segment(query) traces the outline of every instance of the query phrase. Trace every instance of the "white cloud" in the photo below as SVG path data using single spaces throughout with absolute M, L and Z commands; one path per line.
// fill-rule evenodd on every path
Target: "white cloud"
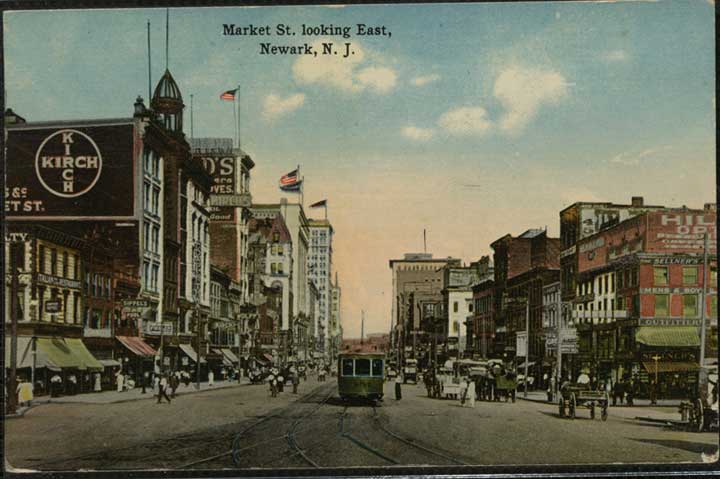
M 611 163 L 633 166 L 637 165 L 646 158 L 651 159 L 661 153 L 671 149 L 671 146 L 664 146 L 646 149 L 640 152 L 634 151 L 628 151 L 620 153 L 607 161 Z
M 416 127 L 416 126 L 411 125 L 404 127 L 401 131 L 402 135 L 408 138 L 419 141 L 426 141 L 430 139 L 434 134 L 434 129 Z
M 271 121 L 290 113 L 303 105 L 305 100 L 305 94 L 300 93 L 289 96 L 284 99 L 277 95 L 273 94 L 266 96 L 263 102 L 263 111 L 262 113 L 264 120 Z
M 387 93 L 395 87 L 397 82 L 397 75 L 391 67 L 363 64 L 367 60 L 365 52 L 357 42 L 353 44 L 354 55 L 343 58 L 343 54 L 333 55 L 322 55 L 323 43 L 337 43 L 327 39 L 322 39 L 312 44 L 314 50 L 318 52 L 318 57 L 308 55 L 302 57 L 295 62 L 292 69 L 295 80 L 302 84 L 314 84 L 334 88 L 348 92 L 357 92 L 369 89 L 379 93 Z M 340 48 L 340 44 L 334 44 L 335 48 Z
M 534 118 L 541 106 L 556 103 L 567 94 L 567 88 L 568 84 L 563 76 L 555 71 L 513 66 L 502 71 L 495 81 L 493 92 L 505 108 L 505 112 L 499 122 L 500 127 L 503 131 L 514 134 L 520 132 Z
M 459 136 L 474 135 L 481 135 L 487 132 L 492 126 L 492 122 L 487 119 L 487 113 L 485 109 L 481 107 L 459 107 L 446 112 L 438 119 L 438 125 L 444 129 L 450 134 Z
M 617 49 L 619 50 L 613 50 L 605 52 L 601 55 L 602 60 L 606 62 L 624 62 L 629 60 L 629 56 L 627 52 L 623 50 Z
M 423 86 L 430 83 L 440 80 L 440 75 L 436 74 L 431 74 L 429 75 L 419 76 L 412 79 L 411 83 L 416 86 Z
M 387 93 L 395 87 L 397 79 L 397 75 L 392 69 L 385 67 L 367 67 L 357 73 L 357 80 L 360 85 L 369 87 L 379 93 Z

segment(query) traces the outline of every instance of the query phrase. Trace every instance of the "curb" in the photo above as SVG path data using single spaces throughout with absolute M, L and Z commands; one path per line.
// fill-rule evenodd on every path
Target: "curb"
M 101 402 L 70 401 L 59 399 L 34 399 L 31 406 L 25 407 L 13 414 L 3 416 L 4 419 L 11 419 L 20 418 L 24 416 L 26 412 L 40 405 L 53 404 L 69 404 L 92 405 L 116 404 L 154 399 L 158 397 L 152 391 L 145 396 Z M 176 392 L 176 397 L 184 395 L 228 389 L 238 387 L 251 386 L 251 383 L 242 384 L 223 385 L 215 387 L 203 389 L 198 391 L 194 389 L 181 392 Z

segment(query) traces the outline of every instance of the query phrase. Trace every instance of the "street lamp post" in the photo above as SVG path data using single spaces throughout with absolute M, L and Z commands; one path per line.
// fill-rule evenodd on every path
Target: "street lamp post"
M 525 343 L 524 385 L 524 397 L 527 398 L 528 394 L 528 379 L 529 357 L 530 342 L 529 339 L 529 296 L 525 300 L 526 309 L 525 314 L 525 323 L 526 328 Z

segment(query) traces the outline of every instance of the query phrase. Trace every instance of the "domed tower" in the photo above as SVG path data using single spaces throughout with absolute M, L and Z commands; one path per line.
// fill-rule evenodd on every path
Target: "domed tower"
M 156 87 L 151 102 L 151 107 L 157 115 L 158 121 L 168 130 L 178 134 L 182 134 L 182 118 L 184 106 L 181 93 L 169 70 L 166 70 Z

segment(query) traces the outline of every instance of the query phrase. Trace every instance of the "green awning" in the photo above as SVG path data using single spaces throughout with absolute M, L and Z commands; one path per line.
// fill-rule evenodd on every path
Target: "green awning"
M 81 339 L 77 338 L 66 338 L 65 341 L 72 351 L 73 355 L 81 360 L 82 365 L 79 369 L 84 369 L 100 371 L 104 369 L 104 365 L 96 359 L 85 346 Z
M 637 329 L 635 335 L 636 342 L 649 346 L 668 347 L 700 347 L 700 341 L 698 328 L 693 326 L 642 326 Z

